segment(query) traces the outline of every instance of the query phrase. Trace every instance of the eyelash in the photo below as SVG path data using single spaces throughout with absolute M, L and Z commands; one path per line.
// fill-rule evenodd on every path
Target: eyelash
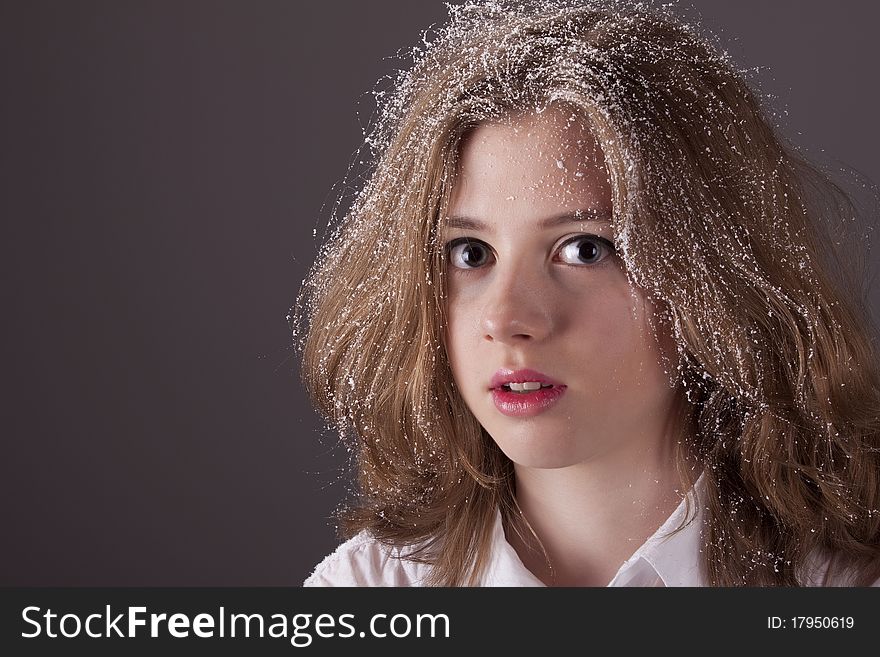
M 600 267 L 608 264 L 608 260 L 616 254 L 616 249 L 613 243 L 605 238 L 592 234 L 580 234 L 569 238 L 561 243 L 554 253 L 554 257 L 567 246 L 582 240 L 592 240 L 604 246 L 607 251 L 607 255 L 597 262 L 592 264 L 588 263 L 575 264 L 569 263 L 562 263 L 572 267 L 591 268 Z M 445 245 L 445 259 L 456 272 L 467 274 L 473 273 L 483 268 L 485 265 L 473 267 L 459 267 L 451 263 L 452 252 L 458 246 L 464 244 L 471 244 L 480 245 L 492 255 L 492 248 L 482 240 L 465 237 L 461 237 L 452 240 Z

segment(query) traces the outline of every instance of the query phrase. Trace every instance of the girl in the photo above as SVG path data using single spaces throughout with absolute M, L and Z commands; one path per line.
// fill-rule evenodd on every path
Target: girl
M 553 585 L 557 586 L 866 585 L 880 579 L 880 375 L 868 319 L 846 294 L 854 280 L 834 257 L 828 219 L 849 217 L 846 197 L 783 146 L 764 120 L 755 98 L 724 57 L 665 12 L 638 5 L 563 1 L 489 2 L 450 7 L 450 20 L 399 78 L 368 141 L 376 152 L 375 168 L 349 213 L 331 234 L 303 288 L 297 315 L 304 330 L 303 378 L 316 404 L 351 445 L 357 476 L 357 493 L 340 515 L 348 540 L 320 564 L 305 585 Z

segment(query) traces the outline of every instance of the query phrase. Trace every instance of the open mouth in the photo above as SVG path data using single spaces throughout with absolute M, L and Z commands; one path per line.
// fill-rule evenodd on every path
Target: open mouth
M 527 394 L 542 389 L 552 388 L 553 384 L 545 384 L 538 382 L 531 382 L 515 383 L 511 382 L 501 386 L 501 390 L 508 392 Z
M 553 384 L 542 381 L 521 381 L 519 382 L 498 382 L 492 390 L 493 402 L 499 412 L 510 417 L 523 418 L 537 416 L 553 406 L 562 398 L 567 388 L 564 384 L 553 383 Z

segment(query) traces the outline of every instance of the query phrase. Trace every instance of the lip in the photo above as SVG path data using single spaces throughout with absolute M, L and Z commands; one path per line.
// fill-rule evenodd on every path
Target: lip
M 532 381 L 551 385 L 555 387 L 563 387 L 561 383 L 540 372 L 529 369 L 513 370 L 503 369 L 499 369 L 493 376 L 489 387 L 493 390 L 500 388 L 505 384 L 514 383 L 520 383 Z
M 533 417 L 552 407 L 565 393 L 567 386 L 537 371 L 526 369 L 513 371 L 503 369 L 496 372 L 491 381 L 491 392 L 495 406 L 502 414 L 512 417 Z M 524 393 L 520 393 L 504 390 L 502 386 L 509 383 L 520 383 L 529 381 L 538 382 L 551 387 Z

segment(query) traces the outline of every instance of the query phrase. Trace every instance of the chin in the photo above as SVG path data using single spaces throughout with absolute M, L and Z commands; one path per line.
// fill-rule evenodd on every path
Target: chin
M 527 437 L 519 438 L 515 436 L 506 435 L 504 440 L 495 440 L 502 451 L 515 465 L 522 467 L 540 469 L 555 469 L 568 467 L 583 462 L 587 458 L 581 446 L 574 445 L 570 437 L 552 437 L 545 433 L 541 435 L 531 434 Z M 491 436 L 497 435 L 489 432 Z

